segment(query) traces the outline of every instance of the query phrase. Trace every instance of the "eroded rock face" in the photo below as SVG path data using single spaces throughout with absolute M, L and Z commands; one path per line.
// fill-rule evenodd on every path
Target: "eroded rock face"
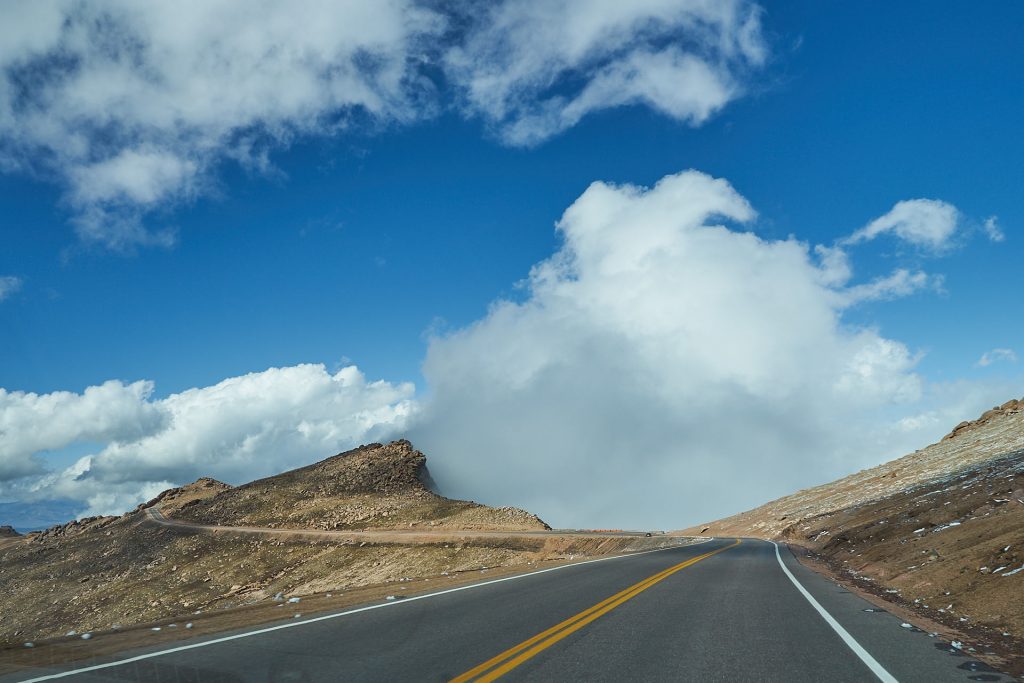
M 12 526 L 6 525 L 2 525 L 0 528 L 0 538 L 11 538 L 21 536 Z

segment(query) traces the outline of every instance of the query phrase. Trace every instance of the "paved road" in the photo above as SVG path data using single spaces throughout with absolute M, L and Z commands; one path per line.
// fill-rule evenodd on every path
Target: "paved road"
M 57 680 L 52 673 L 71 681 L 279 682 L 504 680 L 545 681 L 928 681 L 1012 681 L 921 632 L 902 628 L 899 620 L 886 612 L 868 611 L 870 604 L 799 565 L 789 553 L 763 541 L 719 539 L 707 543 L 573 565 L 421 597 L 366 606 L 362 608 L 174 646 L 170 650 L 126 653 L 115 666 L 94 662 L 92 670 L 72 674 L 41 671 L 0 680 Z

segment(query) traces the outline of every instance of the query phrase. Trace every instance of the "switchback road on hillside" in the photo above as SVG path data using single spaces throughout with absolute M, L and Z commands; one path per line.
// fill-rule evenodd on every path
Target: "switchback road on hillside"
M 186 530 L 222 533 L 230 533 L 325 540 L 355 540 L 372 542 L 409 544 L 418 542 L 435 543 L 440 539 L 451 539 L 575 536 L 606 537 L 644 537 L 650 533 L 635 531 L 542 530 L 479 530 L 437 527 L 429 528 L 425 527 L 401 529 L 357 530 L 326 530 L 277 527 L 227 526 L 205 524 L 166 517 L 156 506 L 145 509 L 146 520 L 165 526 Z M 658 533 L 657 538 L 675 539 L 683 543 L 683 537 L 662 535 Z
M 923 632 L 903 627 L 898 619 L 800 565 L 786 549 L 758 540 L 715 539 L 705 543 L 592 561 L 312 617 L 287 620 L 271 626 L 126 653 L 115 659 L 78 664 L 78 671 L 34 671 L 3 677 L 0 681 L 193 681 L 197 682 L 472 681 L 836 681 L 1012 681 Z

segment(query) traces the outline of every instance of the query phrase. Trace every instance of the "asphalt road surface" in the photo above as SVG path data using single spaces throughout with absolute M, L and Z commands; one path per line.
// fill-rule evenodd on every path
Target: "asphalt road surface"
M 801 566 L 788 551 L 757 540 L 716 539 L 706 543 L 572 565 L 329 614 L 287 621 L 276 625 L 123 654 L 115 659 L 78 664 L 78 671 L 37 671 L 4 677 L 0 681 L 91 681 L 188 682 L 483 681 L 811 681 L 1013 681 L 923 632 L 902 627 L 898 619 Z

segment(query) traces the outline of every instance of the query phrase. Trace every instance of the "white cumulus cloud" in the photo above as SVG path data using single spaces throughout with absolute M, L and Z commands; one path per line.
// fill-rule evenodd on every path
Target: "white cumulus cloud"
M 412 0 L 298 0 L 294 2 L 209 0 L 156 3 L 50 0 L 0 3 L 0 170 L 28 172 L 62 183 L 74 226 L 83 240 L 117 249 L 175 242 L 174 227 L 153 228 L 146 218 L 159 208 L 194 199 L 216 185 L 216 167 L 229 159 L 257 171 L 271 170 L 270 153 L 300 137 L 334 135 L 364 123 L 376 127 L 420 121 L 457 101 L 464 114 L 485 117 L 512 144 L 533 144 L 573 125 L 593 110 L 638 103 L 695 126 L 743 93 L 746 74 L 766 60 L 758 6 L 743 0 L 643 0 L 629 3 L 585 0 L 515 0 L 469 5 Z
M 559 251 L 532 269 L 523 301 L 495 301 L 486 316 L 466 328 L 432 339 L 423 370 L 431 390 L 409 434 L 432 458 L 432 471 L 441 486 L 454 495 L 525 506 L 557 525 L 659 525 L 672 528 L 729 513 L 905 452 L 941 435 L 934 424 L 911 430 L 896 422 L 928 393 L 914 369 L 918 356 L 904 345 L 873 330 L 845 325 L 841 314 L 852 302 L 904 295 L 924 286 L 926 277 L 904 271 L 867 285 L 852 285 L 848 255 L 837 247 L 812 248 L 794 239 L 768 240 L 734 226 L 752 221 L 755 211 L 726 181 L 690 171 L 664 178 L 652 188 L 594 183 L 564 214 L 557 226 L 564 242 Z
M 123 441 L 140 438 L 163 425 L 166 417 L 158 407 L 147 401 L 153 390 L 153 383 L 142 381 L 126 385 L 118 381 L 108 381 L 101 385 L 89 387 L 80 394 L 62 391 L 43 394 L 0 389 L 0 481 L 42 471 L 44 465 L 36 455 L 45 451 L 60 449 L 77 442 Z
M 342 3 L 325 0 L 234 2 L 219 0 L 149 3 L 115 0 L 108 2 L 3 3 L 0 12 L 0 165 L 57 175 L 66 185 L 81 236 L 119 248 L 146 241 L 168 242 L 167 235 L 151 235 L 140 226 L 141 213 L 158 203 L 191 197 L 213 165 L 226 156 L 259 166 L 268 146 L 286 144 L 297 135 L 324 134 L 345 127 L 354 113 L 381 122 L 410 120 L 419 116 L 418 94 L 429 88 L 413 70 L 421 54 L 421 40 L 437 35 L 444 27 L 443 17 L 406 0 L 358 0 Z
M 211 386 L 192 389 L 160 399 L 151 399 L 153 384 L 108 382 L 80 393 L 60 392 L 42 395 L 0 391 L 0 477 L 7 481 L 0 486 L 0 498 L 20 500 L 57 499 L 81 500 L 84 514 L 119 513 L 162 489 L 203 476 L 213 476 L 236 484 L 306 464 L 356 445 L 386 437 L 401 430 L 412 409 L 413 385 L 367 381 L 354 365 L 329 374 L 322 365 L 298 365 L 230 378 Z M 99 447 L 63 471 L 45 472 L 45 452 L 75 443 L 100 443 Z
M 467 112 L 482 116 L 496 127 L 506 143 L 531 146 L 566 129 L 593 111 L 629 104 L 643 104 L 673 118 L 696 126 L 743 92 L 743 74 L 763 64 L 767 51 L 760 29 L 760 7 L 740 0 L 710 3 L 699 0 L 642 0 L 631 2 L 608 0 L 509 0 L 492 4 L 485 13 L 464 19 L 469 26 L 462 44 L 446 53 L 446 70 L 453 82 L 463 90 Z

